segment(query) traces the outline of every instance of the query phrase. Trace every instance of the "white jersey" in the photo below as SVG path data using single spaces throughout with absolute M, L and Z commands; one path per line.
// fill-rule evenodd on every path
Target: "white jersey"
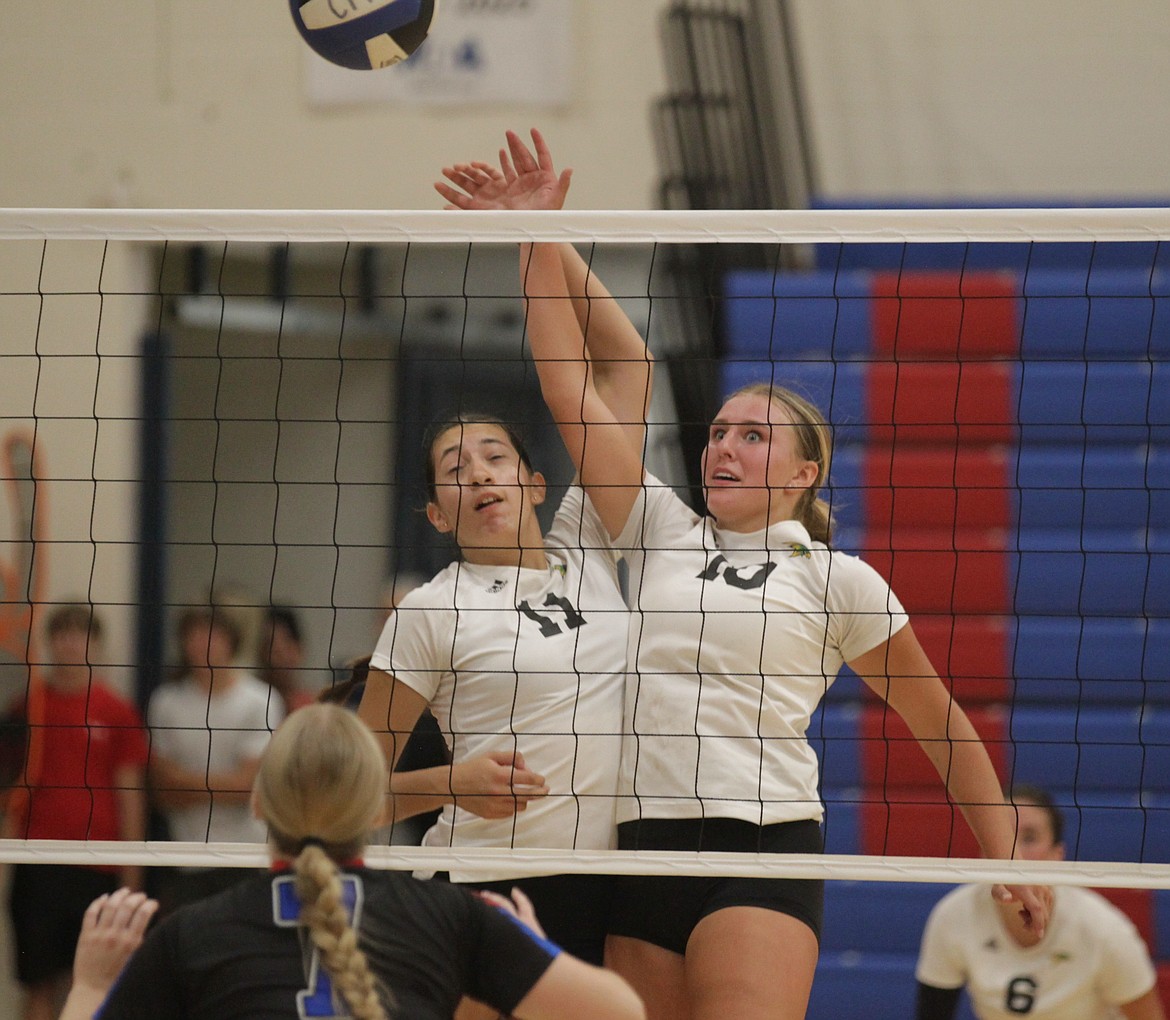
M 1155 985 L 1156 975 L 1146 946 L 1132 922 L 1107 900 L 1092 891 L 1070 887 L 1055 887 L 1053 909 L 1045 936 L 1035 947 L 1021 947 L 1008 932 L 987 886 L 963 886 L 950 892 L 934 907 L 925 929 L 916 974 L 920 983 L 939 988 L 966 987 L 979 1020 L 1011 1020 L 1025 1014 L 1032 1020 L 1104 1020 L 1123 1017 L 1116 1007 L 1141 997 Z
M 761 824 L 822 818 L 816 756 L 805 736 L 810 717 L 844 662 L 876 648 L 909 620 L 881 575 L 860 560 L 812 541 L 803 525 L 790 519 L 750 535 L 719 531 L 711 519 L 697 516 L 664 484 L 649 475 L 617 544 L 629 559 L 632 608 L 626 713 L 627 736 L 623 752 L 618 821 L 648 818 L 729 817 Z
M 284 717 L 283 702 L 271 687 L 253 675 L 240 671 L 227 689 L 216 687 L 210 697 L 206 688 L 186 679 L 160 686 L 150 698 L 147 719 L 153 748 L 184 768 L 203 774 L 235 770 L 243 761 L 259 759 L 273 730 Z M 267 842 L 267 827 L 254 817 L 248 804 L 205 804 L 164 811 L 173 841 Z
M 620 752 L 629 614 L 617 582 L 617 559 L 598 516 L 579 486 L 567 491 L 544 543 L 550 566 L 546 570 L 455 563 L 406 596 L 385 625 L 370 665 L 389 673 L 427 699 L 456 762 L 499 751 L 521 753 L 528 767 L 544 776 L 551 792 L 511 818 L 490 821 L 448 804 L 424 838 L 424 845 L 607 849 L 615 845 L 614 801 Z M 523 871 L 510 871 L 496 878 L 520 877 Z

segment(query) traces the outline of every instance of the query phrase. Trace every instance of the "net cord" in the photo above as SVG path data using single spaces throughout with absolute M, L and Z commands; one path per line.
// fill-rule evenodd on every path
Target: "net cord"
M 1170 865 L 1093 861 L 1012 861 L 988 859 L 846 855 L 647 851 L 630 852 L 392 846 L 368 848 L 362 858 L 372 868 L 431 872 L 458 870 L 470 880 L 497 878 L 502 871 L 520 876 L 570 874 L 655 875 L 755 878 L 787 878 L 934 883 L 1039 884 L 1126 888 L 1170 888 Z M 15 863 L 205 867 L 266 867 L 269 861 L 268 849 L 261 844 L 157 842 L 104 843 L 66 840 L 27 840 L 0 839 L 0 861 Z
M 525 240 L 603 243 L 898 243 L 1170 241 L 1170 208 L 1139 208 L 1025 209 L 640 211 L 485 212 L 481 211 L 0 209 L 0 240 L 35 241 L 202 242 L 517 243 Z M 471 879 L 496 877 L 503 871 L 519 875 L 590 874 L 764 877 L 871 881 L 1013 883 L 1129 888 L 1170 888 L 1170 865 L 1111 862 L 1053 862 L 847 855 L 582 851 L 525 849 L 393 847 L 370 847 L 363 857 L 372 867 L 424 871 L 459 870 Z M 226 867 L 265 867 L 270 859 L 264 845 L 228 843 L 117 842 L 0 839 L 0 861 L 12 863 Z
M 912 243 L 1153 241 L 1170 240 L 1170 208 L 801 210 L 568 211 L 322 210 L 216 210 L 0 209 L 0 240 L 42 240 L 310 242 L 503 243 L 525 241 L 559 241 L 609 243 L 840 243 L 908 242 Z

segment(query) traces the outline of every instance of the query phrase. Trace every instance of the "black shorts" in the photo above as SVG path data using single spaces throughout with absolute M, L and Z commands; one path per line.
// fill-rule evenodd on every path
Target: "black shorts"
M 759 907 L 792 916 L 810 928 L 819 941 L 823 918 L 824 884 L 822 880 L 659 876 L 623 876 L 616 879 L 610 933 L 635 938 L 683 955 L 692 932 L 703 918 L 723 908 L 737 906 Z M 736 819 L 710 818 L 706 819 L 645 819 L 620 824 L 618 830 L 620 850 L 667 850 L 713 852 L 822 853 L 823 847 L 820 825 L 813 819 L 760 826 Z
M 599 966 L 603 963 L 605 937 L 610 927 L 610 912 L 615 879 L 609 876 L 587 875 L 558 875 L 554 876 L 527 877 L 503 881 L 459 883 L 469 888 L 493 891 L 508 897 L 512 888 L 520 888 L 533 903 L 537 917 L 549 940 L 581 959 Z
M 22 985 L 36 985 L 70 972 L 84 914 L 91 902 L 104 893 L 112 893 L 118 886 L 117 875 L 79 866 L 22 864 L 14 866 L 9 901 L 14 934 L 17 978 Z

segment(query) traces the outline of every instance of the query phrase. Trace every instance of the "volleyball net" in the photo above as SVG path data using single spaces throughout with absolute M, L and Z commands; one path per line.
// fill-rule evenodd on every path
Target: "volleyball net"
M 227 590 L 237 609 L 293 606 L 307 636 L 301 686 L 314 692 L 335 683 L 346 660 L 371 652 L 393 590 L 432 576 L 454 553 L 425 521 L 421 438 L 427 423 L 463 406 L 525 425 L 534 458 L 558 496 L 573 474 L 543 407 L 526 343 L 515 246 L 529 240 L 572 242 L 646 337 L 659 365 L 647 439 L 650 470 L 698 505 L 698 459 L 710 416 L 725 394 L 750 381 L 778 382 L 811 398 L 827 416 L 836 444 L 827 494 L 839 526 L 834 546 L 864 557 L 892 583 L 932 661 L 984 739 L 1005 787 L 1025 783 L 1051 790 L 1067 819 L 1067 863 L 980 861 L 972 834 L 905 725 L 847 672 L 833 681 L 807 732 L 819 756 L 827 854 L 818 857 L 379 846 L 369 859 L 392 866 L 487 873 L 522 862 L 527 873 L 737 874 L 917 882 L 1026 881 L 1170 889 L 1170 209 L 490 213 L 0 210 L 0 312 L 6 533 L 1 536 L 3 701 L 22 706 L 26 725 L 7 724 L 9 803 L 27 796 L 52 749 L 38 739 L 37 694 L 49 665 L 40 624 L 53 604 L 82 599 L 107 618 L 106 655 L 93 667 L 143 704 L 175 664 L 173 624 L 181 610 Z M 245 844 L 2 839 L 0 860 L 58 863 L 262 864 L 264 848 Z

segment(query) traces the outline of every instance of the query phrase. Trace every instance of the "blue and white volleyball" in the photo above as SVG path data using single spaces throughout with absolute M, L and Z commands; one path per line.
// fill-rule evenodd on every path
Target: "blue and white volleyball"
M 439 0 L 289 0 L 292 15 L 300 33 L 314 51 L 334 64 L 353 69 L 364 70 L 388 67 L 408 58 L 426 40 Z

